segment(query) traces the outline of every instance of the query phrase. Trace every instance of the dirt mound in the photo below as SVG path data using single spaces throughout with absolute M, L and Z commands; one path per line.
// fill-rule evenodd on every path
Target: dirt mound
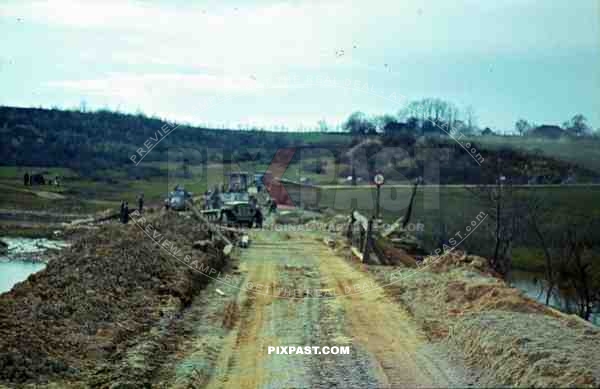
M 82 375 L 101 364 L 110 363 L 116 365 L 126 355 L 125 351 L 133 345 L 135 338 L 151 331 L 160 321 L 166 312 L 177 312 L 190 302 L 193 295 L 207 282 L 208 278 L 180 263 L 169 252 L 180 258 L 189 258 L 217 269 L 222 267 L 226 259 L 223 255 L 192 249 L 192 242 L 201 239 L 210 239 L 210 233 L 194 220 L 172 213 L 166 213 L 147 220 L 145 231 L 138 225 L 107 224 L 94 231 L 87 232 L 69 249 L 50 262 L 45 270 L 31 276 L 25 281 L 15 286 L 12 291 L 0 296 L 0 381 L 11 382 L 41 381 L 48 377 Z M 214 242 L 218 246 L 223 246 L 222 242 Z
M 529 387 L 597 387 L 600 382 L 600 330 L 591 328 L 587 329 L 581 327 L 571 328 L 563 322 L 549 316 L 514 312 L 489 311 L 463 317 L 456 322 L 448 339 L 449 343 L 463 350 L 469 362 L 475 366 L 484 367 L 480 381 L 483 385 Z
M 462 281 L 452 281 L 447 284 L 445 292 L 445 302 L 453 304 L 452 310 L 453 314 L 491 310 L 502 310 L 514 312 L 533 313 L 546 313 L 549 311 L 547 307 L 533 300 L 524 297 L 520 290 L 513 288 L 502 282 L 480 282 L 470 283 Z
M 396 288 L 385 288 L 388 295 L 406 306 L 431 340 L 440 341 L 456 353 L 465 357 L 480 375 L 478 385 L 486 387 L 506 387 L 510 386 L 531 387 L 597 387 L 600 383 L 600 330 L 582 321 L 560 313 L 523 295 L 521 291 L 511 287 L 501 280 L 471 267 L 465 256 L 456 255 L 440 263 L 416 272 L 411 269 L 401 270 L 411 276 L 403 277 Z M 385 272 L 376 273 L 380 281 L 386 281 Z
M 463 267 L 488 273 L 492 272 L 489 261 L 485 258 L 474 255 L 468 255 L 467 253 L 455 250 L 437 255 L 424 257 L 423 265 L 433 272 L 445 272 L 453 268 L 459 267 Z

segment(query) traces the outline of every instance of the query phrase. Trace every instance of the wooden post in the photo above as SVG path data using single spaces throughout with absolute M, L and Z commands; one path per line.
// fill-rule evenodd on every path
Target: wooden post
M 369 255 L 372 247 L 372 241 L 373 223 L 373 219 L 370 219 L 368 222 L 367 230 L 366 230 L 363 248 L 363 263 L 368 263 L 369 259 Z
M 380 217 L 380 201 L 381 189 L 381 185 L 377 185 L 376 188 L 376 212 L 375 216 L 378 220 Z

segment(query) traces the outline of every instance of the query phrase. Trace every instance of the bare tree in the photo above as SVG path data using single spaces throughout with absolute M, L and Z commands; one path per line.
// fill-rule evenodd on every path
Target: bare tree
M 329 127 L 327 123 L 324 119 L 317 121 L 317 126 L 319 131 L 323 133 L 327 132 L 329 131 Z
M 570 120 L 563 123 L 563 126 L 570 135 L 578 137 L 588 135 L 591 133 L 591 129 L 587 123 L 587 119 L 584 115 L 580 114 L 575 114 Z
M 474 108 L 470 105 L 465 108 L 464 113 L 464 118 L 465 126 L 470 132 L 474 132 L 477 126 L 477 116 L 476 116 Z
M 491 230 L 494 242 L 493 250 L 491 255 L 490 262 L 491 267 L 502 276 L 507 276 L 511 267 L 510 252 L 514 240 L 520 227 L 519 206 L 515 192 L 515 188 L 512 184 L 510 177 L 505 176 L 503 161 L 499 156 L 489 161 L 490 167 L 482 184 L 475 186 L 467 186 L 466 189 L 472 193 L 483 204 L 488 207 L 488 214 L 494 224 Z
M 352 113 L 343 125 L 344 130 L 349 132 L 354 135 L 367 135 L 376 133 L 376 127 L 374 123 L 363 113 L 359 111 Z
M 443 128 L 445 132 L 450 132 L 456 122 L 459 118 L 459 110 L 453 103 L 436 98 L 426 98 L 424 99 L 410 102 L 406 107 L 399 112 L 399 117 L 407 120 L 416 119 L 423 132 L 436 132 Z
M 532 189 L 527 198 L 525 203 L 526 209 L 526 220 L 538 243 L 544 254 L 545 264 L 546 291 L 545 304 L 549 305 L 551 297 L 555 291 L 557 281 L 556 280 L 557 276 L 555 270 L 553 254 L 551 248 L 551 239 L 543 229 L 544 223 L 548 218 L 551 213 L 551 209 L 545 204 L 548 204 L 536 191 Z
M 557 280 L 562 289 L 569 289 L 573 291 L 575 295 L 577 306 L 577 314 L 585 320 L 589 320 L 596 306 L 600 305 L 600 286 L 594 276 L 592 270 L 593 259 L 597 257 L 598 243 L 593 240 L 589 235 L 590 227 L 590 220 L 587 218 L 573 218 L 566 223 L 561 237 L 559 243 L 559 261 L 557 267 Z
M 515 124 L 515 128 L 516 130 L 519 134 L 521 136 L 525 135 L 532 127 L 530 123 L 524 119 L 519 119 Z

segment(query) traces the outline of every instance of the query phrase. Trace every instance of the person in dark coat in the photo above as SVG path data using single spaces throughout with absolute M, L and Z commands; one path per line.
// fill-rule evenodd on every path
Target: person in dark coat
M 121 222 L 124 223 L 124 219 L 125 205 L 125 201 L 123 201 L 121 202 L 120 211 L 120 217 L 119 217 Z
M 29 176 L 28 172 L 25 172 L 24 177 L 24 186 L 25 186 L 29 185 Z
M 129 220 L 129 211 L 128 204 L 129 203 L 125 202 L 124 210 L 123 221 L 124 224 L 127 224 Z
M 141 214 L 143 210 L 144 200 L 144 196 L 142 192 L 138 198 L 138 210 L 140 214 Z
M 258 207 L 257 206 L 255 213 L 255 218 L 256 228 L 262 228 L 263 222 L 263 216 L 260 208 Z

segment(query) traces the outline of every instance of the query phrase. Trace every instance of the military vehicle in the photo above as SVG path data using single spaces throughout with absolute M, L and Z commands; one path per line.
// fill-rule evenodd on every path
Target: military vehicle
M 249 184 L 249 176 L 250 176 L 248 172 L 236 172 L 227 174 L 228 178 L 228 192 L 232 192 L 239 193 L 247 192 Z
M 255 220 L 256 208 L 250 202 L 249 194 L 245 192 L 231 192 L 229 193 L 224 193 L 220 194 L 221 199 L 220 220 L 222 223 L 236 225 L 252 227 Z
M 193 202 L 193 193 L 187 191 L 181 186 L 177 185 L 174 189 L 174 191 L 170 192 L 165 200 L 165 207 L 168 209 L 172 209 L 178 211 L 187 210 L 187 206 L 186 202 Z

